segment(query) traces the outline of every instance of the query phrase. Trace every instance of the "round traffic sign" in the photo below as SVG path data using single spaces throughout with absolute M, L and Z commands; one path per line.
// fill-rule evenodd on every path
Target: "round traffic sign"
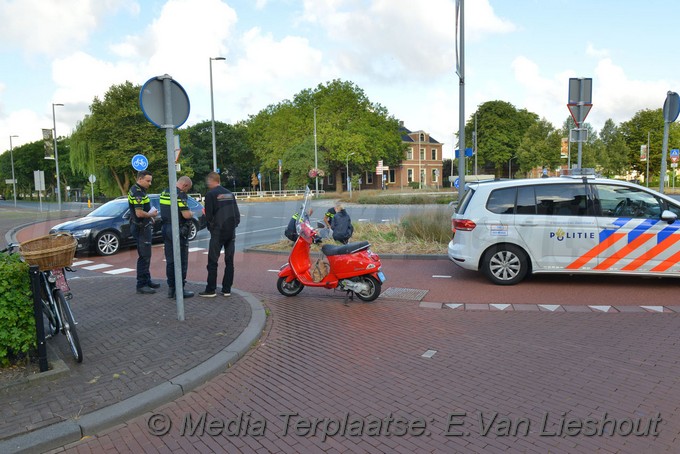
M 460 180 L 461 179 L 457 178 L 454 181 L 454 186 L 455 188 L 459 188 L 459 184 Z
M 132 161 L 131 159 L 132 166 L 135 170 L 139 171 L 146 170 L 149 164 L 148 160 L 145 156 L 141 154 L 136 154 L 138 155 L 133 156 Z
M 165 128 L 170 127 L 177 128 L 186 122 L 189 115 L 190 106 L 188 95 L 182 86 L 168 75 L 150 78 L 142 87 L 140 91 L 140 106 L 146 118 L 158 128 Z M 164 80 L 169 79 L 170 85 L 170 95 L 171 125 L 167 124 L 165 118 L 165 101 Z

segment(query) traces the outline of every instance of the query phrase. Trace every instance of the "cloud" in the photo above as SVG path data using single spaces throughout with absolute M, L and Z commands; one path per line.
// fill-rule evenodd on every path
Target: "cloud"
M 58 1 L 24 0 L 18 1 L 0 0 L 0 16 L 4 19 L 0 29 L 0 39 L 7 48 L 15 48 L 28 54 L 37 53 L 49 55 L 60 54 L 87 43 L 89 36 L 100 24 L 103 19 L 119 10 L 124 10 L 131 14 L 136 14 L 139 10 L 137 3 L 131 0 L 62 0 Z
M 588 43 L 587 46 L 586 51 L 586 55 L 590 57 L 594 57 L 598 59 L 606 58 L 610 56 L 610 53 L 608 49 L 596 49 L 593 45 L 592 43 Z
M 305 0 L 302 21 L 314 24 L 324 29 L 332 41 L 338 45 L 338 62 L 343 70 L 370 75 L 378 79 L 394 80 L 430 78 L 451 70 L 455 65 L 455 3 L 451 0 L 430 0 L 426 3 L 415 5 L 411 0 L 372 0 L 360 3 L 354 0 Z M 496 16 L 488 0 L 477 0 L 469 3 L 470 7 L 465 11 L 466 39 L 478 40 L 489 34 L 513 32 L 516 28 L 512 23 Z

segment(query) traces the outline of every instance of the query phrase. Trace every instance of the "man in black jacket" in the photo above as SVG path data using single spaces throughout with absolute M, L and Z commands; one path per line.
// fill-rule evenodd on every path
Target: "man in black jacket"
M 137 248 L 138 255 L 137 266 L 137 279 L 136 292 L 142 294 L 154 294 L 156 288 L 160 288 L 160 284 L 151 281 L 151 276 L 149 271 L 152 253 L 151 247 L 152 239 L 152 233 L 154 221 L 157 211 L 155 207 L 152 207 L 146 191 L 149 189 L 153 178 L 151 173 L 144 170 L 137 173 L 136 183 L 131 186 L 128 193 L 128 200 L 130 212 L 130 224 L 131 234 L 135 241 Z
M 347 244 L 353 233 L 353 227 L 350 216 L 349 216 L 341 203 L 337 202 L 334 207 L 335 213 L 332 218 L 331 222 L 331 226 L 333 233 L 333 239 L 343 244 Z
M 193 215 L 189 208 L 187 191 L 191 189 L 192 185 L 191 179 L 187 176 L 182 176 L 177 180 L 176 187 L 178 212 L 179 228 L 180 261 L 181 265 L 183 297 L 190 298 L 194 296 L 194 292 L 190 291 L 184 289 L 188 267 L 188 251 L 189 243 L 188 239 Z M 176 288 L 174 264 L 173 235 L 171 221 L 171 211 L 172 211 L 170 190 L 167 187 L 160 195 L 160 210 L 162 222 L 162 231 L 164 242 L 164 248 L 166 263 L 166 274 L 168 286 L 168 298 L 176 298 Z
M 205 200 L 205 212 L 209 230 L 211 234 L 209 246 L 207 269 L 208 273 L 206 290 L 198 294 L 203 297 L 215 297 L 218 263 L 220 252 L 224 246 L 225 269 L 222 282 L 222 294 L 230 297 L 234 276 L 235 229 L 240 224 L 240 214 L 235 196 L 232 192 L 221 186 L 220 175 L 215 172 L 209 172 L 207 179 L 208 190 Z

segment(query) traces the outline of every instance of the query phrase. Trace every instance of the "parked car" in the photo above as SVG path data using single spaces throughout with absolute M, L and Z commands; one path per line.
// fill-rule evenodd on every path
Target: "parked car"
M 115 254 L 122 247 L 133 245 L 134 241 L 130 232 L 130 212 L 127 197 L 123 196 L 104 204 L 85 216 L 79 219 L 62 223 L 54 226 L 49 232 L 70 232 L 78 241 L 77 252 L 95 252 L 100 255 L 106 256 Z M 195 239 L 199 231 L 205 228 L 207 223 L 204 213 L 203 206 L 191 197 L 188 197 L 189 207 L 193 214 L 192 225 L 189 240 Z M 161 228 L 162 222 L 159 213 L 153 227 L 153 239 L 157 241 L 161 239 Z M 149 194 L 150 203 L 160 211 L 159 194 Z
M 590 177 L 571 176 L 558 178 L 493 181 L 468 183 L 459 207 L 452 217 L 453 237 L 448 247 L 448 257 L 464 269 L 483 271 L 494 284 L 509 285 L 519 283 L 528 273 L 615 274 L 680 277 L 680 203 L 665 195 L 629 182 Z

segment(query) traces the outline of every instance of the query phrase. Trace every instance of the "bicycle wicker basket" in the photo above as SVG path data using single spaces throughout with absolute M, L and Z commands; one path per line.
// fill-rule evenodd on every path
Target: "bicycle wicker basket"
M 45 271 L 53 269 L 71 266 L 75 253 L 77 245 L 77 240 L 71 235 L 67 233 L 61 233 L 57 234 L 52 234 L 25 241 L 20 244 L 19 251 L 27 264 L 39 266 L 40 271 Z

